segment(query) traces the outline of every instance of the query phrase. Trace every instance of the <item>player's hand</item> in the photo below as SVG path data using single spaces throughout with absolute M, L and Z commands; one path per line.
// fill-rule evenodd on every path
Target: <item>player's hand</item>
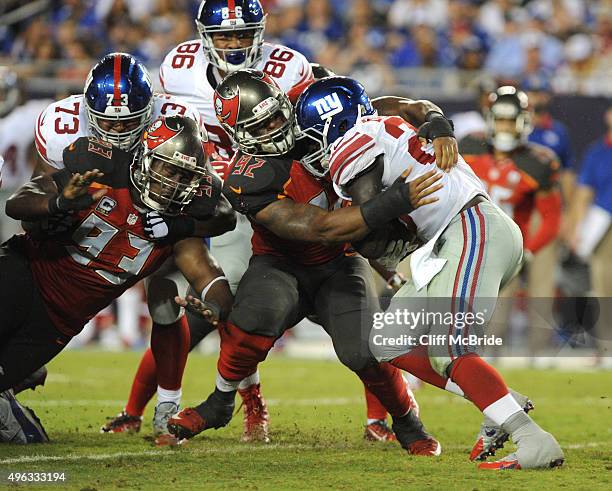
M 219 325 L 220 308 L 211 302 L 205 302 L 191 295 L 187 295 L 185 298 L 178 296 L 175 297 L 175 302 L 193 313 L 201 316 L 210 323 L 215 326 Z
M 408 256 L 414 249 L 413 244 L 409 241 L 405 241 L 401 239 L 391 240 L 387 245 L 384 255 L 377 259 L 377 262 L 381 264 L 386 269 L 390 271 L 394 271 L 400 262 Z
M 447 172 L 457 165 L 459 156 L 457 140 L 454 136 L 454 126 L 451 120 L 445 117 L 440 113 L 433 111 L 428 114 L 429 121 L 420 126 L 418 132 L 418 136 L 424 143 L 428 142 L 432 142 L 437 166 L 442 170 Z
M 165 216 L 156 211 L 150 211 L 142 215 L 143 228 L 146 236 L 152 240 L 170 240 L 177 241 L 191 236 L 195 229 L 195 223 L 193 218 L 184 215 L 174 216 Z
M 440 199 L 437 197 L 429 197 L 444 186 L 441 184 L 436 184 L 443 176 L 442 174 L 433 169 L 413 180 L 405 183 L 408 188 L 408 195 L 413 208 L 414 209 L 433 203 Z M 400 178 L 404 182 L 412 171 L 412 166 L 401 175 Z
M 458 164 L 458 156 L 459 156 L 457 140 L 453 137 L 438 137 L 433 140 L 433 147 L 436 160 L 436 165 L 442 170 L 446 172 L 450 171 L 454 167 Z
M 104 174 L 96 168 L 83 174 L 77 173 L 73 174 L 70 180 L 59 195 L 51 199 L 49 203 L 49 211 L 51 215 L 61 212 L 79 211 L 88 208 L 97 200 L 107 193 L 106 188 L 98 190 L 93 193 L 89 193 L 89 188 L 92 183 L 101 178 Z

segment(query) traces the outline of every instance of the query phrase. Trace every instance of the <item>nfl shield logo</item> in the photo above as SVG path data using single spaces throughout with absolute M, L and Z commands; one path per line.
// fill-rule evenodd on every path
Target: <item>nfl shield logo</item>
M 127 219 L 127 223 L 130 225 L 134 225 L 137 221 L 138 220 L 138 216 L 136 214 L 130 213 Z

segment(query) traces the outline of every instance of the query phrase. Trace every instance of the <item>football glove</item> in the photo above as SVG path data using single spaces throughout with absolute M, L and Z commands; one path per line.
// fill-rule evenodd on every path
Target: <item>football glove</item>
M 143 226 L 145 234 L 150 240 L 163 240 L 178 241 L 193 235 L 195 228 L 195 222 L 193 218 L 184 215 L 174 216 L 165 216 L 160 214 L 156 211 L 150 211 L 143 215 Z

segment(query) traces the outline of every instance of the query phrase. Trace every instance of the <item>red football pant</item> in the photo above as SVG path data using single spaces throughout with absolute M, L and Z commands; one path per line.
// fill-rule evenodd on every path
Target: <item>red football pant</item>
M 443 389 L 446 388 L 447 378 L 441 376 L 432 368 L 427 351 L 426 346 L 419 346 L 409 352 L 394 359 L 390 363 L 394 366 L 412 374 L 425 382 Z
M 387 412 L 385 408 L 372 392 L 368 390 L 364 383 L 365 393 L 365 397 L 367 413 L 367 417 L 369 420 L 373 419 L 380 420 L 385 420 L 387 416 Z
M 154 323 L 151 335 L 151 348 L 147 349 L 144 353 L 134 378 L 126 408 L 126 412 L 131 415 L 138 416 L 142 415 L 147 404 L 155 394 L 158 385 L 167 390 L 180 390 L 183 375 L 189 350 L 190 336 L 186 317 L 184 316 L 172 325 L 161 325 Z
M 257 369 L 258 362 L 265 360 L 269 351 L 274 345 L 276 338 L 246 333 L 230 322 L 219 329 L 221 340 L 221 349 L 217 367 L 220 375 L 225 379 L 229 381 L 241 381 L 245 378 L 253 374 Z
M 157 371 L 154 356 L 150 348 L 145 351 L 141 360 L 133 381 L 128 401 L 125 409 L 128 414 L 135 416 L 142 416 L 146 406 L 156 393 L 157 387 Z
M 188 324 L 184 314 L 179 320 L 172 324 L 168 325 L 153 324 L 151 336 L 151 348 L 155 361 L 157 369 L 157 383 L 159 387 L 168 390 L 177 390 L 181 388 L 182 378 L 186 363 L 189 350 L 190 336 Z
M 481 411 L 507 394 L 508 389 L 503 379 L 496 369 L 489 365 L 476 354 L 472 353 L 457 357 L 452 363 L 450 377 L 462 390 L 466 398 L 473 402 Z M 426 347 L 420 347 L 389 362 L 395 366 L 411 373 L 425 382 L 443 389 L 446 387 L 447 378 L 440 376 L 431 366 L 427 352 Z
M 374 364 L 356 372 L 366 387 L 380 402 L 392 416 L 397 417 L 405 415 L 410 409 L 412 402 L 405 388 L 405 383 L 400 370 L 387 363 Z

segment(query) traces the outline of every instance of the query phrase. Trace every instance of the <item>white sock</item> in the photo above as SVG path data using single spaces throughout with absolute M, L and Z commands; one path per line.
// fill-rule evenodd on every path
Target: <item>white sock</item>
M 251 375 L 243 379 L 240 383 L 238 387 L 238 388 L 243 390 L 254 385 L 256 385 L 260 383 L 259 374 L 258 370 Z
M 177 390 L 171 390 L 165 389 L 159 386 L 158 385 L 157 392 L 157 396 L 158 404 L 164 402 L 172 402 L 178 405 L 180 404 L 182 394 L 182 390 L 180 388 Z
M 374 419 L 370 418 L 367 418 L 367 425 L 369 425 L 376 422 L 383 421 L 385 420 Z
M 223 392 L 232 392 L 237 390 L 241 382 L 239 381 L 230 381 L 225 379 L 217 372 L 216 383 L 216 388 Z
M 449 378 L 448 378 L 445 386 L 445 390 L 457 395 L 464 397 L 464 393 L 460 387 Z
M 509 393 L 488 406 L 483 411 L 484 415 L 493 420 L 496 424 L 500 426 L 507 421 L 510 417 L 518 412 L 522 412 L 523 410 L 510 393 Z

